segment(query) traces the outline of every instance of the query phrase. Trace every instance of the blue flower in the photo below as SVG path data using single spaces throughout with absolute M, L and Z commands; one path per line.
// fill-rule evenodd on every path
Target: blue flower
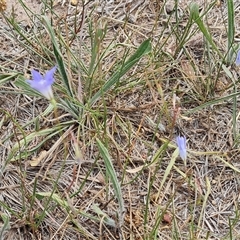
M 55 72 L 57 67 L 56 66 L 46 72 L 45 76 L 42 76 L 38 71 L 34 70 L 31 71 L 33 80 L 26 80 L 30 85 L 31 87 L 39 92 L 45 97 L 49 100 L 53 99 L 52 85 L 54 81 L 54 77 L 53 76 Z
M 235 63 L 238 67 L 240 64 L 240 50 L 238 50 L 236 59 Z
M 179 154 L 182 159 L 183 160 L 185 161 L 187 157 L 186 141 L 186 137 L 184 136 L 177 136 L 176 140 L 178 148 L 179 148 Z

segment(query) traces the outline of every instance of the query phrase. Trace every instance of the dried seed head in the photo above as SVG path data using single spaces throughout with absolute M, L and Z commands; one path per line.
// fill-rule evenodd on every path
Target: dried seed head
M 71 5 L 76 6 L 78 4 L 78 0 L 71 0 Z
M 6 10 L 6 5 L 7 7 L 6 2 L 5 0 L 4 0 L 0 0 L 0 12 L 2 12 Z

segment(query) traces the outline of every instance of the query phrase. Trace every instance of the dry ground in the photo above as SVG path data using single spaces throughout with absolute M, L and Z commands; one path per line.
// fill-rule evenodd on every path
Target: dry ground
M 76 213 L 70 219 L 67 211 L 55 205 L 37 230 L 29 227 L 34 219 L 34 214 L 44 208 L 40 200 L 37 204 L 36 212 L 24 210 L 37 182 L 37 190 L 43 192 L 50 192 L 53 186 L 52 179 L 56 177 L 65 155 L 63 143 L 53 146 L 58 137 L 53 137 L 34 155 L 30 156 L 27 160 L 8 163 L 1 173 L 0 192 L 0 199 L 16 213 L 11 215 L 9 228 L 4 235 L 6 239 L 144 239 L 144 234 L 151 231 L 156 221 L 156 213 L 163 210 L 165 221 L 161 221 L 156 239 L 171 239 L 173 229 L 179 229 L 179 239 L 206 239 L 209 233 L 209 239 L 222 239 L 230 231 L 229 222 L 239 218 L 239 172 L 231 168 L 228 163 L 240 170 L 239 149 L 234 147 L 232 124 L 232 101 L 227 101 L 186 114 L 191 110 L 212 98 L 216 99 L 231 93 L 227 88 L 231 81 L 222 69 L 219 73 L 219 80 L 214 93 L 207 92 L 204 84 L 214 78 L 216 71 L 209 74 L 205 67 L 203 55 L 204 38 L 198 31 L 187 43 L 187 47 L 196 66 L 195 70 L 181 51 L 172 62 L 161 62 L 163 58 L 159 57 L 159 65 L 150 65 L 145 69 L 143 60 L 136 77 L 146 79 L 146 84 L 117 95 L 108 106 L 108 130 L 112 140 L 109 146 L 122 188 L 126 211 L 123 225 L 121 229 L 107 226 Z M 97 22 L 108 23 L 108 30 L 105 40 L 107 45 L 114 36 L 116 42 L 137 45 L 150 36 L 155 46 L 164 27 L 166 36 L 161 36 L 161 41 L 166 41 L 162 48 L 164 52 L 171 55 L 176 49 L 174 36 L 167 39 L 167 33 L 171 33 L 170 24 L 166 21 L 174 6 L 174 1 L 168 1 L 164 12 L 157 18 L 162 1 L 126 1 L 122 0 L 110 1 L 91 1 L 86 10 L 86 17 L 92 10 Z M 116 213 L 118 208 L 113 192 L 109 187 L 104 176 L 104 164 L 99 160 L 97 166 L 92 164 L 97 156 L 97 150 L 91 139 L 94 133 L 86 130 L 91 128 L 91 123 L 86 123 L 85 131 L 81 138 L 81 147 L 85 161 L 79 166 L 76 180 L 71 187 L 76 166 L 72 144 L 69 139 L 67 158 L 59 183 L 58 190 L 60 195 L 64 197 L 65 190 L 71 186 L 70 193 L 77 192 L 84 179 L 85 185 L 73 202 L 69 201 L 73 208 L 95 214 L 92 206 L 97 205 L 113 219 L 117 219 Z M 12 119 L 16 119 L 19 125 L 23 125 L 45 110 L 49 103 L 43 99 L 32 99 L 26 95 L 18 94 L 18 88 L 13 81 L 0 86 L 1 125 L 0 132 L 0 160 L 3 167 L 11 149 L 20 140 L 15 134 L 2 144 L 1 141 L 16 131 L 16 126 Z M 148 191 L 155 169 L 155 165 L 140 171 L 142 166 L 153 157 L 166 139 L 171 136 L 171 121 L 173 110 L 172 101 L 173 89 L 177 89 L 178 96 L 181 100 L 181 115 L 176 124 L 187 137 L 189 153 L 186 168 L 179 158 L 160 192 L 159 189 L 174 148 L 174 143 L 162 160 L 153 184 L 148 208 L 147 229 L 144 229 L 144 216 Z M 31 68 L 38 68 L 30 55 L 12 34 L 7 23 L 3 21 L 0 27 L 0 41 L 1 45 L 0 64 L 1 73 L 21 72 L 27 77 Z M 223 51 L 226 46 L 225 22 L 227 13 L 225 2 L 219 1 L 210 12 L 206 20 L 218 46 Z M 30 31 L 34 29 L 20 5 L 13 1 L 8 1 L 8 8 L 5 14 L 9 15 L 12 11 L 11 3 L 14 2 L 14 13 L 23 26 Z M 75 7 L 66 3 L 56 2 L 54 7 L 59 16 L 67 17 L 71 23 Z M 35 167 L 31 166 L 30 161 L 45 151 L 51 154 L 43 160 L 41 164 Z M 24 1 L 34 12 L 41 13 L 41 1 L 28 1 Z M 236 239 L 240 239 L 240 224 L 237 220 L 233 226 L 232 232 Z M 180 1 L 179 14 L 187 14 L 187 6 L 190 1 Z M 120 50 L 106 59 L 106 65 L 114 63 L 114 55 L 121 55 Z M 41 126 L 49 127 L 51 115 L 39 122 Z M 87 27 L 84 26 L 81 39 L 88 44 Z M 236 41 L 240 39 L 240 25 L 236 24 Z M 229 70 L 237 80 L 238 74 L 233 65 Z M 28 149 L 34 148 L 40 140 L 34 139 Z M 239 7 L 236 2 L 236 22 L 239 22 Z M 209 2 L 201 0 L 201 7 L 206 6 Z M 32 126 L 28 126 L 28 135 L 34 130 Z M 161 127 L 156 135 L 156 123 Z M 199 227 L 193 231 L 189 228 L 193 225 Z M 69 137 L 75 126 L 67 132 Z M 187 23 L 182 18 L 182 28 Z M 128 22 L 124 24 L 126 15 L 128 15 Z M 239 129 L 239 119 L 237 118 L 237 129 Z M 6 208 L 2 207 L 1 211 L 6 213 Z M 81 13 L 80 2 L 77 9 Z M 128 172 L 123 171 L 126 164 Z M 125 131 L 129 127 L 129 136 Z M 16 94 L 10 93 L 15 88 Z M 71 119 L 67 114 L 65 120 Z M 84 229 L 85 233 L 80 232 L 79 229 Z M 240 107 L 238 100 L 236 109 Z M 171 220 L 172 215 L 177 222 Z M 7 116 L 5 111 L 12 114 Z M 76 41 L 74 47 L 78 48 Z

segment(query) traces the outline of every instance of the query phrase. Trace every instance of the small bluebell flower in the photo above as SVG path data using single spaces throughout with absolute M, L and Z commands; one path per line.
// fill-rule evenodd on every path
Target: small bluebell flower
M 236 59 L 235 63 L 238 67 L 240 64 L 240 50 L 238 50 Z
M 187 153 L 186 142 L 186 137 L 184 136 L 177 136 L 176 140 L 178 148 L 179 148 L 179 154 L 182 159 L 183 160 L 185 161 L 187 157 Z
M 26 80 L 28 84 L 30 84 L 31 87 L 39 92 L 45 97 L 49 100 L 52 100 L 53 98 L 52 85 L 54 81 L 54 74 L 56 70 L 57 67 L 56 66 L 46 72 L 45 76 L 42 76 L 38 71 L 34 70 L 31 71 L 33 80 Z

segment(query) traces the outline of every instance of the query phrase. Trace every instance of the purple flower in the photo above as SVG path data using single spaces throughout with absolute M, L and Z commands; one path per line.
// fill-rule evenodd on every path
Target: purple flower
M 238 50 L 236 59 L 235 63 L 238 67 L 240 64 L 240 50 Z
M 45 97 L 49 100 L 53 99 L 54 98 L 53 96 L 52 87 L 51 87 L 54 81 L 54 77 L 53 76 L 55 72 L 57 67 L 56 66 L 46 72 L 45 76 L 42 76 L 38 71 L 34 70 L 31 71 L 33 80 L 26 80 L 30 85 L 31 87 L 39 92 Z
M 187 156 L 186 141 L 186 137 L 184 136 L 177 136 L 176 140 L 178 148 L 179 148 L 179 154 L 182 159 L 182 160 L 186 160 Z

